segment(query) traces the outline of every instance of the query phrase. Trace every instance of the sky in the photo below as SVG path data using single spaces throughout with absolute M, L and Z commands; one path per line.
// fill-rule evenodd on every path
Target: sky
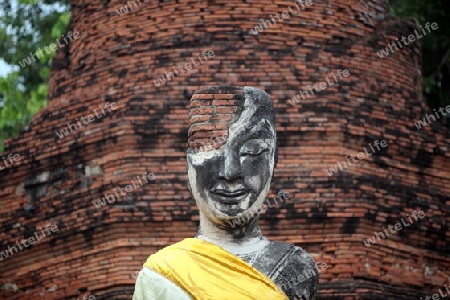
M 0 57 L 0 77 L 6 77 L 7 74 L 12 71 L 12 67 L 4 62 Z

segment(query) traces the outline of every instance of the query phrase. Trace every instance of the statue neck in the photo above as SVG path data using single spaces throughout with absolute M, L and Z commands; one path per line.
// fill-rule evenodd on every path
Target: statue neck
M 233 254 L 238 255 L 248 254 L 257 251 L 259 251 L 268 245 L 269 241 L 263 236 L 258 223 L 258 218 L 255 218 L 245 226 L 232 228 L 221 228 L 214 224 L 201 213 L 200 214 L 200 223 L 199 230 L 196 237 L 212 243 L 224 249 Z

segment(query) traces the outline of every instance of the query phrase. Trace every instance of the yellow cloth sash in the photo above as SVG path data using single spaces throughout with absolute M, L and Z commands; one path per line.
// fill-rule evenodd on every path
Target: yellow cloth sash
M 150 256 L 143 266 L 149 268 L 170 280 L 186 291 L 196 300 L 228 300 L 232 299 L 247 300 L 260 300 L 264 299 L 279 300 L 289 300 L 284 293 L 273 281 L 263 274 L 241 259 L 218 246 L 209 242 L 195 238 L 189 238 L 167 247 Z

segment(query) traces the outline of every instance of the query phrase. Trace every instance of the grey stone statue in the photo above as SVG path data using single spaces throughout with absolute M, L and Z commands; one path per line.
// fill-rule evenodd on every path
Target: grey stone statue
M 216 245 L 247 263 L 266 276 L 284 292 L 288 299 L 313 300 L 318 287 L 319 274 L 314 260 L 301 248 L 290 244 L 267 240 L 263 235 L 258 224 L 259 213 L 268 193 L 277 161 L 277 138 L 273 103 L 269 95 L 263 91 L 252 87 L 240 87 L 217 86 L 204 88 L 193 95 L 191 102 L 190 125 L 187 158 L 189 188 L 200 211 L 200 225 L 196 238 Z M 141 278 L 141 285 L 146 286 L 144 274 L 137 280 L 136 291 Z M 148 298 L 137 297 L 135 292 L 135 300 Z M 243 297 L 234 299 L 254 299 Z M 265 299 L 272 299 L 269 295 Z

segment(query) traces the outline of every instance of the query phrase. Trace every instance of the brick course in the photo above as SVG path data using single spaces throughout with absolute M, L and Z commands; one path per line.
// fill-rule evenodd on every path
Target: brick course
M 313 1 L 313 5 L 255 35 L 248 32 L 263 20 L 294 5 L 294 1 L 204 1 L 192 0 L 143 2 L 121 17 L 116 12 L 126 1 L 86 1 L 72 0 L 72 21 L 67 30 L 80 32 L 81 37 L 58 51 L 53 61 L 48 105 L 33 118 L 29 130 L 6 142 L 4 155 L 19 153 L 23 159 L 0 173 L 0 211 L 1 217 L 0 252 L 48 224 L 58 224 L 58 232 L 0 262 L 0 299 L 76 299 L 85 295 L 95 295 L 97 299 L 130 299 L 134 289 L 134 275 L 148 255 L 163 247 L 195 234 L 198 224 L 198 211 L 188 191 L 185 158 L 189 124 L 189 93 L 211 85 L 253 86 L 268 91 L 275 103 L 279 144 L 279 161 L 272 186 L 289 192 L 293 200 L 268 209 L 260 221 L 264 234 L 271 239 L 295 243 L 310 252 L 317 262 L 325 262 L 329 267 L 322 272 L 318 299 L 410 299 L 433 294 L 450 282 L 450 215 L 450 169 L 449 134 L 437 121 L 417 131 L 413 123 L 431 113 L 421 99 L 420 44 L 416 42 L 380 60 L 376 53 L 401 36 L 412 34 L 417 27 L 416 21 L 390 17 L 387 1 L 357 0 Z M 426 217 L 369 248 L 362 241 L 414 210 L 423 210 Z M 98 209 L 91 203 L 146 172 L 155 173 L 155 180 Z M 107 102 L 118 102 L 117 109 L 61 139 L 54 133 Z M 385 139 L 389 146 L 330 177 L 325 170 L 368 147 L 369 143 Z M 339 70 L 347 69 L 352 74 L 292 106 L 287 101 L 313 84 L 323 82 Z M 215 56 L 157 87 L 154 81 L 177 66 L 198 58 L 206 50 L 213 50 Z M 205 102 L 224 111 L 235 105 L 235 97 L 209 91 L 194 97 L 200 111 Z M 277 197 L 272 189 L 268 198 Z

